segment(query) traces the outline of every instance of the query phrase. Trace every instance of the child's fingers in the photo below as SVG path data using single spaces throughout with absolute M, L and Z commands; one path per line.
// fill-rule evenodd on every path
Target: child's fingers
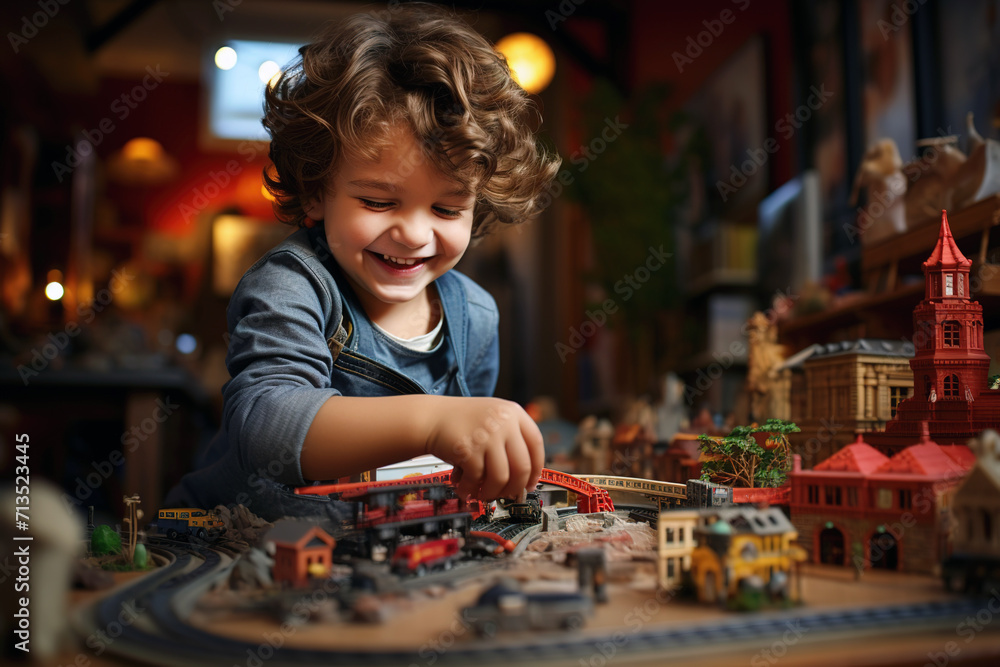
M 532 461 L 527 448 L 518 433 L 515 440 L 507 442 L 506 451 L 509 474 L 508 482 L 500 492 L 500 497 L 511 498 L 518 498 L 526 488 L 532 473 Z
M 501 493 L 507 485 L 510 475 L 509 467 L 506 450 L 501 447 L 489 447 L 485 453 L 485 469 L 480 499 L 489 500 L 501 497 Z
M 478 496 L 479 488 L 482 483 L 483 471 L 483 462 L 476 457 L 467 457 L 460 467 L 456 465 L 456 470 L 458 470 L 458 482 L 456 486 L 456 492 L 460 498 L 464 498 L 470 495 L 474 496 Z
M 543 437 L 537 425 L 526 413 L 522 412 L 521 423 L 521 433 L 524 439 L 531 462 L 530 474 L 525 488 L 532 491 L 537 485 L 544 466 L 545 456 Z

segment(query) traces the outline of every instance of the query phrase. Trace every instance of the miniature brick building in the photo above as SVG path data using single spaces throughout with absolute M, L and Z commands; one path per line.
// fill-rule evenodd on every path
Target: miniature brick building
M 810 470 L 802 470 L 798 456 L 790 476 L 791 491 L 790 514 L 812 562 L 867 568 L 871 567 L 912 572 L 933 573 L 940 563 L 946 549 L 948 495 L 972 465 L 972 455 L 965 446 L 942 446 L 932 441 L 926 429 L 919 441 L 890 458 L 870 445 L 859 435 L 857 440 Z
M 911 342 L 874 339 L 861 339 L 854 341 L 812 346 L 789 358 L 778 370 L 789 396 L 791 418 L 800 428 L 801 432 L 788 434 L 792 448 L 808 463 L 823 461 L 855 438 L 856 433 L 882 430 L 895 415 L 898 405 L 912 393 L 913 376 L 908 363 L 915 351 Z
M 952 236 L 946 213 L 942 212 L 939 238 L 930 256 L 923 264 L 925 279 L 925 297 L 913 312 L 915 356 L 910 362 L 914 380 L 913 396 L 899 404 L 895 418 L 887 424 L 884 433 L 871 433 L 865 437 L 872 446 L 890 455 L 913 443 L 920 435 L 922 422 L 927 422 L 931 438 L 938 443 L 962 445 L 986 429 L 1000 427 L 1000 391 L 988 389 L 989 358 L 984 349 L 982 305 L 970 299 L 970 270 L 972 262 L 961 253 Z
M 309 522 L 290 520 L 279 520 L 265 536 L 264 543 L 274 543 L 274 553 L 273 578 L 276 583 L 286 582 L 295 587 L 304 586 L 308 583 L 310 566 L 317 565 L 328 571 L 332 561 L 332 554 L 336 540 L 318 526 Z

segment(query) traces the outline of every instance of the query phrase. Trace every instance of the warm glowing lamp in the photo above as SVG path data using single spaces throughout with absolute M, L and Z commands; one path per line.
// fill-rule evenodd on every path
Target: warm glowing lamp
M 112 155 L 109 161 L 109 175 L 114 180 L 129 185 L 160 185 L 173 179 L 179 171 L 179 166 L 176 160 L 169 155 L 158 141 L 147 137 L 138 137 L 129 140 L 120 150 Z
M 495 45 L 495 49 L 506 57 L 514 78 L 523 89 L 530 93 L 538 93 L 545 89 L 554 76 L 555 66 L 555 57 L 547 43 L 538 36 L 528 33 L 514 33 L 503 38 Z
M 224 46 L 217 50 L 214 59 L 216 66 L 222 70 L 230 70 L 236 65 L 237 59 L 237 53 L 232 47 Z
M 48 299 L 52 301 L 58 301 L 64 296 L 64 287 L 58 282 L 49 282 L 45 289 L 45 294 Z
M 125 160 L 154 162 L 163 158 L 165 152 L 162 145 L 157 141 L 153 139 L 145 137 L 138 137 L 130 140 L 122 147 L 122 156 Z

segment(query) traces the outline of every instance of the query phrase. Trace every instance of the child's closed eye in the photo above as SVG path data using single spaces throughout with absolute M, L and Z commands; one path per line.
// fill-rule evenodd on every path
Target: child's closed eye
M 377 210 L 385 210 L 393 206 L 393 202 L 385 202 L 375 201 L 363 198 L 359 198 L 359 201 L 365 206 L 372 209 Z
M 389 202 L 377 201 L 359 197 L 358 200 L 367 208 L 377 211 L 384 211 L 394 206 L 394 202 Z M 433 209 L 442 216 L 452 218 L 457 218 L 461 216 L 464 209 L 452 209 L 438 206 L 434 206 Z

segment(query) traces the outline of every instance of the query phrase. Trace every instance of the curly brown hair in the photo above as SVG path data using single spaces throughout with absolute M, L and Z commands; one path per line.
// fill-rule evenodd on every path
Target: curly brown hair
M 529 123 L 531 113 L 540 121 L 536 105 L 512 78 L 507 62 L 484 38 L 453 13 L 432 5 L 405 5 L 378 14 L 359 14 L 328 29 L 318 40 L 301 48 L 299 57 L 265 93 L 264 125 L 271 136 L 270 164 L 263 173 L 266 186 L 275 199 L 274 212 L 284 223 L 304 225 L 305 209 L 331 181 L 330 177 L 343 157 L 374 159 L 388 142 L 393 126 L 406 122 L 431 163 L 476 194 L 472 238 L 483 236 L 495 222 L 519 223 L 538 213 L 550 198 L 542 196 L 562 161 L 539 147 Z

